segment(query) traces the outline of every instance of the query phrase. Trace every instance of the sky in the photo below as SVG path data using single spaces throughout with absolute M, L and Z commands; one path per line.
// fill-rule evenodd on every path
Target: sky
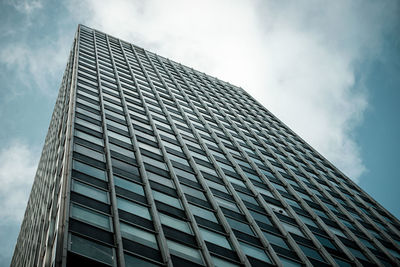
M 77 27 L 81 23 L 127 41 L 223 80 L 242 87 L 312 146 L 353 180 L 394 215 L 400 219 L 400 180 L 398 175 L 400 126 L 398 116 L 400 112 L 400 3 L 394 0 L 280 1 L 261 0 L 177 1 L 150 0 L 146 1 L 73 0 L 69 1 L 30 0 L 1 0 L 0 5 L 0 125 L 0 259 L 0 266 L 9 266 L 11 258 L 60 84 Z

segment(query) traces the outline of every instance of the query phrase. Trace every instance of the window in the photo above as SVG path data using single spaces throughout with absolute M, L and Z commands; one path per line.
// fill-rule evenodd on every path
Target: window
M 168 170 L 167 165 L 162 161 L 157 160 L 143 155 L 142 156 L 143 161 L 159 168 L 160 168 L 164 170 Z
M 363 260 L 366 260 L 367 262 L 367 259 L 361 251 L 357 249 L 351 247 L 347 247 L 348 249 L 354 256 Z
M 167 226 L 171 227 L 189 234 L 192 234 L 192 231 L 188 222 L 184 221 L 178 219 L 162 213 L 159 213 L 159 218 L 160 216 L 161 223 Z
M 246 233 L 250 235 L 254 235 L 253 231 L 252 230 L 249 225 L 238 221 L 230 218 L 228 217 L 226 217 L 226 219 L 231 227 L 242 232 Z
M 319 260 L 325 262 L 325 261 L 322 257 L 319 252 L 314 249 L 298 244 L 298 245 L 302 250 L 306 256 Z
M 273 234 L 268 233 L 263 231 L 263 233 L 267 240 L 272 244 L 282 247 L 286 249 L 289 249 L 289 247 L 284 239 L 280 237 Z
M 157 241 L 156 240 L 155 235 L 149 232 L 122 222 L 120 224 L 121 235 L 125 238 L 135 241 L 146 246 L 151 247 L 155 249 L 158 249 Z
M 75 204 L 71 204 L 71 207 L 70 216 L 81 221 L 82 221 L 104 228 L 108 230 L 111 230 L 111 222 L 109 217 L 107 216 L 94 211 Z
M 207 199 L 202 191 L 200 191 L 191 187 L 187 186 L 183 184 L 181 184 L 182 189 L 185 194 L 188 194 L 196 197 L 203 200 L 207 201 Z
M 137 257 L 132 255 L 124 254 L 125 262 L 125 266 L 130 267 L 155 267 L 160 265 L 158 265 L 154 264 L 147 261 L 141 259 Z
M 131 144 L 131 140 L 130 138 L 114 132 L 109 130 L 108 131 L 108 136 L 119 140 L 129 144 Z
M 240 213 L 240 211 L 236 204 L 232 202 L 226 200 L 218 197 L 215 197 L 215 199 L 219 205 L 226 208 L 237 212 Z
M 113 266 L 115 266 L 115 256 L 114 249 L 110 247 L 102 245 L 98 243 L 70 234 L 69 237 L 69 247 L 68 245 L 69 250 L 73 252 L 103 263 Z
M 118 197 L 117 198 L 117 205 L 119 209 L 123 210 L 141 217 L 151 220 L 151 217 L 149 211 L 147 207 L 143 206 L 131 201 Z
M 272 263 L 269 257 L 264 250 L 250 245 L 246 243 L 239 241 L 240 246 L 245 254 L 249 256 L 253 257 L 257 259 L 265 262 Z
M 115 185 L 130 191 L 138 194 L 144 196 L 144 191 L 142 185 L 137 184 L 126 180 L 115 175 L 114 174 L 114 179 Z
M 102 180 L 107 181 L 107 175 L 105 171 L 101 170 L 83 163 L 75 160 L 73 160 L 73 169 L 74 169 L 81 172 L 86 174 L 97 178 Z
M 98 152 L 90 149 L 81 145 L 77 144 L 74 144 L 74 151 L 78 152 L 79 153 L 95 159 L 100 161 L 105 162 L 105 158 L 104 154 Z
M 291 224 L 289 224 L 285 222 L 281 222 L 282 225 L 288 232 L 296 234 L 300 236 L 304 237 L 304 235 L 300 229 L 300 228 Z
M 214 256 L 212 254 L 211 256 L 212 260 L 215 266 L 216 267 L 238 267 L 240 266 L 235 264 L 222 259 Z
M 148 179 L 153 181 L 164 185 L 172 188 L 176 188 L 175 187 L 171 179 L 157 174 L 152 172 L 146 171 L 148 178 Z
M 179 209 L 182 209 L 181 203 L 180 203 L 179 199 L 176 198 L 160 192 L 155 190 L 152 191 L 155 200 L 157 200 L 164 203 L 175 207 Z
M 209 242 L 231 250 L 232 249 L 230 244 L 226 237 L 222 235 L 206 229 L 199 227 L 199 229 L 201 233 L 204 240 Z
M 335 246 L 329 239 L 316 234 L 315 235 L 315 236 L 320 242 L 323 246 L 331 248 L 336 250 L 337 248 Z
M 171 254 L 175 255 L 194 262 L 201 264 L 203 264 L 203 260 L 199 250 L 192 248 L 177 242 L 170 240 L 167 239 L 167 244 Z
M 105 191 L 97 189 L 93 187 L 79 182 L 75 180 L 72 180 L 72 190 L 76 192 L 89 197 L 108 204 L 109 202 L 108 194 Z
M 218 221 L 213 212 L 210 211 L 200 207 L 194 205 L 189 203 L 190 209 L 193 214 L 199 217 L 209 220 L 213 222 L 218 223 Z
M 75 130 L 75 136 L 83 139 L 98 145 L 103 146 L 104 146 L 103 139 L 98 138 L 91 135 L 85 133 L 78 130 Z
M 113 144 L 111 143 L 109 143 L 110 150 L 112 150 L 133 159 L 135 158 L 134 152 L 129 150 Z

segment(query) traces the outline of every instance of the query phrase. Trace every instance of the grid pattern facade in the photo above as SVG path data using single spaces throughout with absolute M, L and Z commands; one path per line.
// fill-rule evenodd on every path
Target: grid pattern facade
M 54 113 L 12 262 L 13 266 L 166 266 L 374 266 L 400 266 L 400 222 L 242 89 L 80 24 Z

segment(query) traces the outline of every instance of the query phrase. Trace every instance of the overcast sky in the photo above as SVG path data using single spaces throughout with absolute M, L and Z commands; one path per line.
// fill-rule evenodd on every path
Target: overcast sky
M 92 0 L 54 1 L 38 0 L 34 1 L 6 0 L 0 2 L 0 156 L 0 266 L 8 266 L 15 243 L 62 76 L 78 23 L 92 27 L 231 83 L 242 87 L 395 215 L 400 218 L 399 177 L 398 173 L 400 128 L 398 120 L 400 92 L 400 9 L 397 1 L 384 0 L 376 1 L 236 1 L 232 0 L 206 1 L 110 1 Z

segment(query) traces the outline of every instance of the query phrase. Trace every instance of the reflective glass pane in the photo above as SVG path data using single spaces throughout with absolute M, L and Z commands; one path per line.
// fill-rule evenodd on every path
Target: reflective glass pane
M 201 264 L 203 263 L 202 257 L 199 251 L 199 250 L 192 248 L 177 242 L 170 240 L 167 239 L 167 244 L 170 251 L 170 253 L 188 260 Z
M 200 227 L 199 229 L 202 235 L 203 239 L 211 243 L 224 247 L 228 249 L 232 249 L 230 244 L 226 237 L 222 235 L 206 229 Z
M 123 237 L 137 242 L 144 245 L 151 247 L 155 249 L 158 249 L 158 247 L 156 239 L 154 234 L 149 232 L 122 222 L 120 222 L 120 226 L 121 234 Z
M 194 215 L 198 216 L 205 219 L 212 221 L 216 223 L 218 223 L 218 221 L 213 212 L 210 211 L 200 207 L 193 205 L 189 203 L 190 209 Z
M 177 208 L 182 209 L 182 207 L 180 201 L 176 198 L 160 192 L 158 191 L 153 190 L 152 192 L 153 192 L 154 199 L 169 205 L 173 206 Z
M 107 180 L 107 176 L 105 171 L 99 169 L 88 165 L 78 161 L 73 160 L 73 169 L 74 169 L 81 172 L 86 174 L 97 178 L 105 181 Z
M 245 254 L 249 256 L 253 257 L 257 259 L 265 262 L 272 263 L 269 257 L 264 250 L 250 245 L 246 243 L 239 241 L 240 246 Z
M 119 209 L 123 210 L 141 217 L 151 220 L 151 217 L 149 211 L 147 207 L 143 206 L 131 201 L 118 197 L 117 198 L 117 205 Z
M 72 180 L 72 190 L 83 195 L 87 196 L 102 202 L 109 203 L 109 201 L 107 192 L 79 182 L 75 180 Z
M 107 216 L 94 211 L 75 204 L 72 204 L 70 213 L 73 218 L 104 228 L 111 230 L 111 222 L 109 217 Z
M 159 213 L 161 223 L 165 225 L 187 233 L 192 234 L 192 232 L 188 222 L 184 221 L 178 219 L 162 213 Z
M 136 184 L 138 183 L 131 182 L 125 179 L 121 178 L 117 176 L 114 176 L 114 181 L 115 185 L 130 191 L 141 195 L 144 196 L 144 191 L 142 185 Z
M 69 248 L 71 251 L 84 256 L 110 265 L 115 267 L 115 260 L 114 251 L 111 247 L 105 246 L 89 240 L 76 236 L 71 234 L 70 237 Z
M 124 254 L 125 262 L 125 266 L 128 267 L 153 267 L 160 266 L 155 264 L 154 264 L 144 260 L 132 255 Z

